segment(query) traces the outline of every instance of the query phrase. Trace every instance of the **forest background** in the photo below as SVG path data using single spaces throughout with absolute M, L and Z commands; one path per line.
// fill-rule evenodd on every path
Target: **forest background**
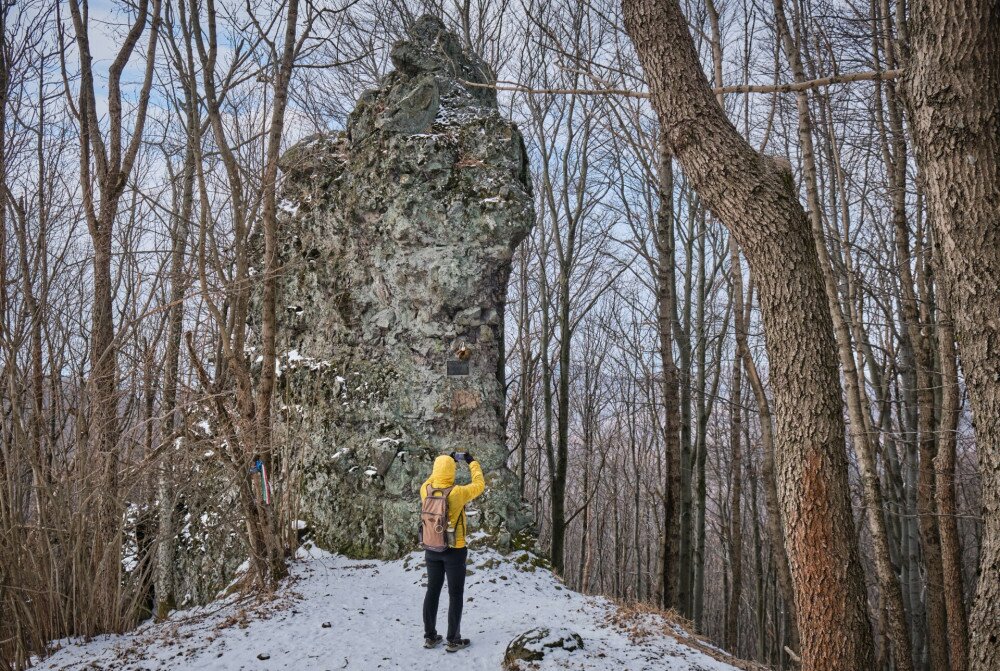
M 254 585 L 265 588 L 284 573 L 283 547 L 295 543 L 296 446 L 271 442 L 276 374 L 290 355 L 273 347 L 274 272 L 267 250 L 263 277 L 254 277 L 248 258 L 255 238 L 272 244 L 281 204 L 278 159 L 283 149 L 313 133 L 341 129 L 360 94 L 391 68 L 387 51 L 420 13 L 437 14 L 494 69 L 502 113 L 518 123 L 529 151 L 538 218 L 532 236 L 517 249 L 506 318 L 507 429 L 510 460 L 554 568 L 573 589 L 674 609 L 698 630 L 739 656 L 787 669 L 803 650 L 794 590 L 804 590 L 808 552 L 782 504 L 815 491 L 793 477 L 773 406 L 831 380 L 776 387 L 764 338 L 763 291 L 786 274 L 804 273 L 792 236 L 766 239 L 772 266 L 751 269 L 707 182 L 724 191 L 742 168 L 720 153 L 707 181 L 660 124 L 669 103 L 648 92 L 709 86 L 726 118 L 774 174 L 790 174 L 824 289 L 815 309 L 828 310 L 828 360 L 839 365 L 841 444 L 825 487 L 848 493 L 853 510 L 840 540 L 863 571 L 864 622 L 854 623 L 883 668 L 989 669 L 986 597 L 969 620 L 978 579 L 996 594 L 996 570 L 979 577 L 980 557 L 999 553 L 996 492 L 982 486 L 980 458 L 996 479 L 995 417 L 976 419 L 988 431 L 976 441 L 967 373 L 995 370 L 998 354 L 968 336 L 959 361 L 952 297 L 968 323 L 970 294 L 996 315 L 997 296 L 987 285 L 955 286 L 954 246 L 942 245 L 941 175 L 922 159 L 950 146 L 921 118 L 918 72 L 929 60 L 928 35 L 949 3 L 805 0 L 691 0 L 675 4 L 684 15 L 641 11 L 676 3 L 539 0 L 332 0 L 321 6 L 300 0 L 251 4 L 155 0 L 128 3 L 28 0 L 0 4 L 3 40 L 0 62 L 0 314 L 0 648 L 5 665 L 18 669 L 51 639 L 129 628 L 142 616 L 200 600 L 177 590 L 176 544 L 235 537 L 253 561 Z M 636 17 L 682 19 L 705 76 L 656 81 Z M 274 464 L 275 504 L 265 508 L 244 476 L 252 454 Z M 986 28 L 958 30 L 940 48 L 982 43 L 997 14 L 982 2 L 955 4 L 980 9 Z M 195 501 L 222 484 L 237 492 L 232 503 L 198 516 Z M 981 86 L 997 101 L 998 65 L 983 51 Z M 256 290 L 263 292 L 262 333 L 246 334 Z M 816 582 L 808 587 L 819 605 L 847 586 Z M 996 214 L 996 184 L 979 199 Z M 976 169 L 996 177 L 996 154 Z M 791 341 L 784 350 L 808 350 L 812 342 Z M 222 443 L 208 425 L 229 427 Z M 997 241 L 982 230 L 984 252 Z

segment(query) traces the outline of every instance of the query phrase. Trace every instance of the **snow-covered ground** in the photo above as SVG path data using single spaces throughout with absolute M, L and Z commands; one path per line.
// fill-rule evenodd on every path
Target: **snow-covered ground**
M 547 569 L 534 567 L 529 554 L 517 552 L 504 556 L 488 548 L 471 549 L 462 632 L 473 645 L 455 653 L 422 647 L 421 609 L 425 579 L 421 553 L 415 553 L 399 561 L 357 561 L 315 550 L 303 551 L 291 567 L 291 578 L 272 601 L 262 603 L 233 596 L 198 609 L 178 612 L 165 622 L 145 625 L 128 634 L 100 637 L 88 643 L 65 642 L 60 650 L 40 663 L 38 669 L 125 671 L 183 670 L 260 671 L 283 669 L 328 671 L 429 670 L 451 664 L 466 671 L 500 670 L 508 643 L 520 634 L 537 627 L 574 631 L 583 638 L 583 649 L 548 651 L 541 662 L 520 662 L 522 669 L 701 671 L 733 670 L 723 656 L 658 616 L 617 607 L 606 599 L 581 595 L 565 588 Z M 446 629 L 447 591 L 444 587 L 439 615 L 439 631 Z

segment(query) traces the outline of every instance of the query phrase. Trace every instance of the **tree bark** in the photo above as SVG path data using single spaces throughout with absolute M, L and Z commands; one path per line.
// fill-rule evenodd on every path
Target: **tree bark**
M 911 13 L 912 55 L 904 82 L 916 153 L 928 199 L 930 217 L 938 239 L 975 426 L 982 482 L 983 535 L 981 540 L 979 581 L 970 619 L 969 668 L 973 671 L 1000 669 L 1000 384 L 1000 319 L 997 312 L 1000 301 L 1000 7 L 994 0 L 914 0 Z
M 808 222 L 796 197 L 789 172 L 755 152 L 726 118 L 707 83 L 685 19 L 676 1 L 622 0 L 625 24 L 637 50 L 651 90 L 651 99 L 668 142 L 694 188 L 737 239 L 758 282 L 775 393 L 779 493 L 786 532 L 801 639 L 801 658 L 805 669 L 871 669 L 875 658 L 847 484 L 847 468 L 834 337 L 822 278 Z

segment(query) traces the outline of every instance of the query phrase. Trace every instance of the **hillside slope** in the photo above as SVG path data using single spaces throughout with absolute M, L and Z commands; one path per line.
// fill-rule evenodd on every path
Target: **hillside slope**
M 449 663 L 474 671 L 500 669 L 509 642 L 532 628 L 549 628 L 549 642 L 576 633 L 583 639 L 582 649 L 547 649 L 541 661 L 517 661 L 517 669 L 728 671 L 738 668 L 721 661 L 725 657 L 656 615 L 620 608 L 603 598 L 585 596 L 564 588 L 548 570 L 535 567 L 534 556 L 519 551 L 507 556 L 485 548 L 471 550 L 462 633 L 473 641 L 470 648 L 449 655 L 440 647 L 426 651 L 422 646 L 421 608 L 424 578 L 421 553 L 415 553 L 399 561 L 357 561 L 315 550 L 303 551 L 291 567 L 291 577 L 272 601 L 262 603 L 232 596 L 196 610 L 178 612 L 161 624 L 148 623 L 130 634 L 100 637 L 88 643 L 63 642 L 64 647 L 38 665 L 39 669 L 60 670 L 146 671 L 210 669 L 220 671 L 285 669 L 328 671 L 422 670 Z M 447 595 L 444 591 L 438 629 L 446 627 Z

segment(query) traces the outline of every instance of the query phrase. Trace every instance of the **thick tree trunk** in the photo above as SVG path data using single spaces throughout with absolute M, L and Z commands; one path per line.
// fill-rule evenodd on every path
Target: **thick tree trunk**
M 1000 319 L 997 312 L 1000 301 L 1000 6 L 993 0 L 914 0 L 911 13 L 912 53 L 905 81 L 914 144 L 928 198 L 930 217 L 937 234 L 975 426 L 982 481 L 983 533 L 980 549 L 980 577 L 970 620 L 969 668 L 975 671 L 1000 669 L 1000 384 Z
M 707 84 L 685 19 L 676 1 L 622 0 L 626 27 L 635 45 L 651 88 L 651 99 L 673 152 L 699 195 L 736 237 L 759 284 L 775 396 L 779 490 L 798 614 L 803 669 L 871 669 L 875 658 L 847 484 L 847 464 L 834 337 L 825 292 L 808 221 L 795 195 L 790 173 L 756 153 L 727 120 Z

